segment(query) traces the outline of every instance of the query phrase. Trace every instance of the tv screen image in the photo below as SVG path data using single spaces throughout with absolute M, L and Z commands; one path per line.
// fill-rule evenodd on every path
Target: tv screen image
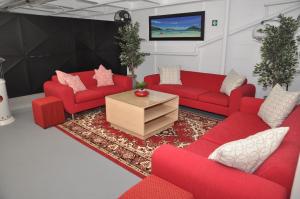
M 153 16 L 149 17 L 149 39 L 152 40 L 204 40 L 204 24 L 205 12 L 194 12 L 192 13 L 183 13 L 179 14 L 167 15 Z

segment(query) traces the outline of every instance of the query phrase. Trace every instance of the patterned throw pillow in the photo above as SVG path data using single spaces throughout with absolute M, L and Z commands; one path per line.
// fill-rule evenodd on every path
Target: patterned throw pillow
M 105 86 L 114 85 L 113 78 L 113 74 L 111 70 L 107 70 L 103 65 L 100 65 L 98 70 L 95 70 L 95 76 L 94 74 L 93 78 L 96 79 L 97 83 L 97 87 Z
M 260 132 L 246 138 L 226 143 L 217 148 L 208 158 L 230 167 L 232 167 L 244 171 L 248 173 L 253 173 L 274 151 L 278 148 L 289 129 L 289 127 L 279 127 L 281 128 L 270 129 Z
M 182 85 L 182 83 L 180 77 L 180 67 L 163 67 L 159 69 L 160 73 L 160 84 L 173 84 Z
M 259 117 L 265 122 L 272 128 L 278 127 L 288 116 L 292 110 L 293 110 L 297 103 L 299 98 L 299 92 L 288 92 L 283 89 L 279 84 L 278 84 L 274 86 L 274 87 L 267 98 L 266 99 L 261 106 L 258 113 Z
M 246 78 L 243 76 L 237 73 L 236 71 L 232 70 L 231 70 L 224 80 L 221 87 L 220 92 L 224 93 L 229 96 L 233 90 L 237 88 L 243 84 L 245 82 Z
M 72 77 L 72 75 L 68 74 L 58 70 L 54 71 L 56 72 L 57 77 L 60 84 L 67 85 L 66 80 L 68 77 Z
M 71 87 L 72 88 L 74 93 L 78 93 L 76 92 L 87 90 L 85 86 L 82 82 L 79 76 L 71 76 L 73 77 L 68 77 L 66 80 L 67 85 Z

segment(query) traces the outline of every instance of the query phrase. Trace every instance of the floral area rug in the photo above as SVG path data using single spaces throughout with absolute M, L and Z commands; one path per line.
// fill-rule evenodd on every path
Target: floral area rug
M 74 120 L 69 119 L 63 124 L 56 127 L 68 135 L 90 148 L 113 161 L 124 168 L 141 177 L 145 177 L 151 173 L 151 155 L 156 148 L 164 144 L 171 144 L 177 147 L 182 148 L 190 144 L 201 137 L 207 131 L 219 123 L 219 120 L 210 118 L 202 115 L 183 110 L 179 110 L 179 120 L 175 122 L 174 126 L 164 131 L 145 140 L 140 139 L 115 129 L 110 126 L 109 122 L 106 121 L 105 108 L 80 113 Z

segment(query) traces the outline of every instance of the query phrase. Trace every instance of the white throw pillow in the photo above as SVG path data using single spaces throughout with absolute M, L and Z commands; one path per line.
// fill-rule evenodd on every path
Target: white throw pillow
M 243 84 L 246 79 L 247 78 L 239 74 L 234 70 L 231 70 L 224 80 L 221 87 L 220 92 L 224 93 L 229 96 L 231 93 L 231 91 L 237 88 Z
M 269 95 L 263 103 L 260 108 L 258 114 L 261 119 L 265 122 L 272 128 L 279 127 L 282 123 L 288 116 L 292 110 L 293 110 L 297 103 L 299 98 L 299 92 L 288 92 L 283 89 L 279 84 L 278 84 L 274 86 Z
M 289 129 L 289 127 L 279 127 L 281 128 L 270 129 L 260 132 L 246 138 L 226 143 L 217 148 L 208 158 L 230 167 L 232 167 L 244 171 L 248 173 L 253 173 L 274 151 L 278 148 Z
M 163 67 L 159 69 L 160 75 L 160 84 L 177 84 L 181 85 L 182 83 L 180 77 L 180 67 Z

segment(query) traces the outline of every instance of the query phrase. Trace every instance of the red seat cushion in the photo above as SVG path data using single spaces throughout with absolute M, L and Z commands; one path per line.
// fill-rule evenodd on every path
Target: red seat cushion
M 92 90 L 97 91 L 102 93 L 104 97 L 105 96 L 110 95 L 122 92 L 126 90 L 126 89 L 123 88 L 115 85 L 112 85 L 108 86 L 104 86 L 92 88 Z
M 185 149 L 202 156 L 204 157 L 208 157 L 214 150 L 220 146 L 221 145 L 212 142 L 205 139 L 200 138 L 200 139 L 196 141 L 190 145 L 185 148 Z
M 150 175 L 137 184 L 122 195 L 118 198 L 121 199 L 194 199 L 193 195 L 191 193 L 184 190 L 169 182 L 158 177 L 154 175 Z
M 201 88 L 197 88 L 189 86 L 181 85 L 156 85 L 152 86 L 152 89 L 156 90 L 173 94 L 175 94 L 181 97 L 197 100 L 198 96 L 207 92 L 209 92 L 206 90 Z
M 108 95 L 119 93 L 124 91 L 127 90 L 123 88 L 118 86 L 112 85 L 110 86 L 94 87 L 88 90 L 79 92 L 75 94 L 75 99 L 76 103 L 80 103 L 89 101 L 98 99 L 103 98 Z
M 75 102 L 77 103 L 81 103 L 93 100 L 99 99 L 104 97 L 104 96 L 103 92 L 94 90 L 84 90 L 86 91 L 81 91 L 75 94 Z
M 276 151 L 270 156 L 264 162 L 255 172 L 254 174 L 269 180 L 277 183 L 285 187 L 290 191 L 292 186 L 293 179 L 295 174 L 294 171 L 295 171 L 298 160 L 299 154 L 299 148 L 296 146 L 284 140 Z M 287 136 L 290 133 L 288 132 Z
M 218 144 L 223 144 L 232 141 L 245 138 L 258 132 L 265 130 L 269 128 L 269 126 L 260 119 L 256 114 L 252 114 L 240 112 L 236 112 L 222 122 L 204 135 L 201 139 L 205 139 L 215 143 Z
M 223 106 L 228 106 L 229 104 L 229 97 L 226 95 L 222 93 L 214 92 L 208 92 L 203 94 L 202 94 L 198 96 L 198 100 L 204 102 L 210 103 Z

